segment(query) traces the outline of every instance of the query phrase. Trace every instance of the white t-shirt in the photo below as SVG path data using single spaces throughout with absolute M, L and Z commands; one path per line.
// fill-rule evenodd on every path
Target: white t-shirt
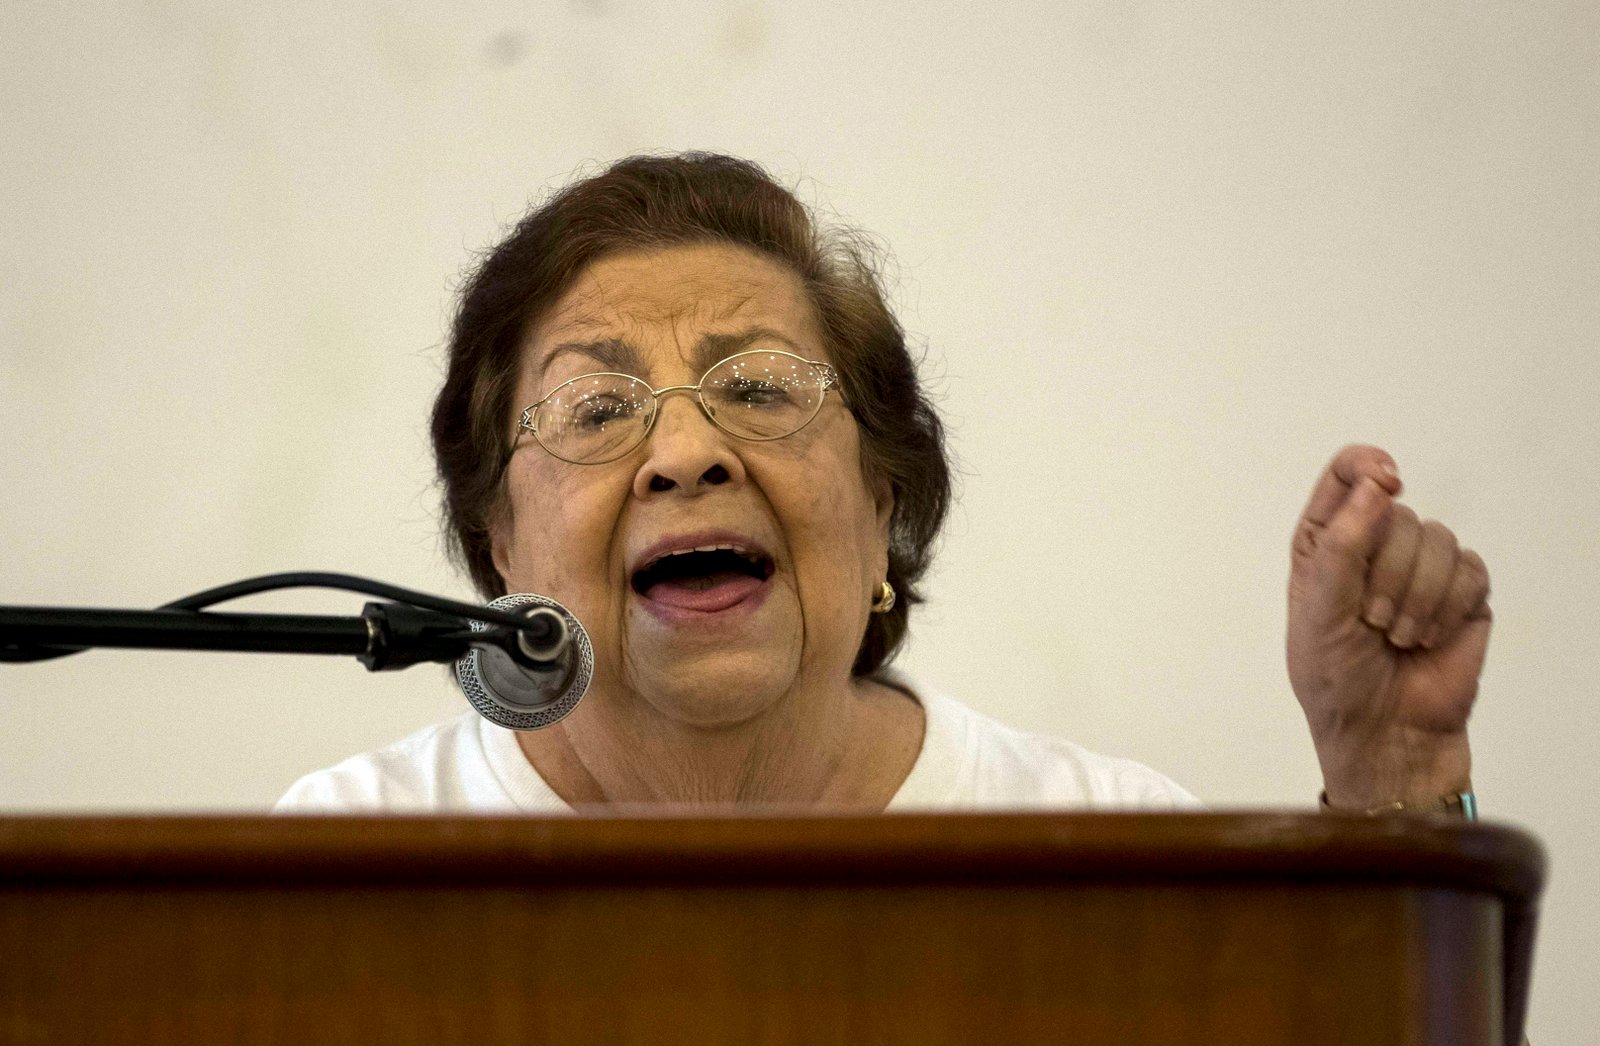
M 896 679 L 914 693 L 926 712 L 922 749 L 909 774 L 887 806 L 887 811 L 1048 809 L 1071 808 L 1173 810 L 1199 808 L 1200 801 L 1165 776 L 1137 762 L 1095 754 L 1069 742 L 1013 729 L 956 701 Z M 572 809 L 545 781 L 522 753 L 514 733 L 470 712 L 426 728 L 380 750 L 360 755 L 298 780 L 275 806 L 276 813 L 572 813 Z

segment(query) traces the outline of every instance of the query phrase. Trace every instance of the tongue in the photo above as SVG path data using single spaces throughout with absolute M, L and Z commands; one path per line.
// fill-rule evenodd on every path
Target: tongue
M 672 607 L 707 612 L 719 611 L 735 605 L 755 592 L 763 582 L 746 574 L 730 571 L 658 582 L 650 587 L 644 594 L 646 598 Z

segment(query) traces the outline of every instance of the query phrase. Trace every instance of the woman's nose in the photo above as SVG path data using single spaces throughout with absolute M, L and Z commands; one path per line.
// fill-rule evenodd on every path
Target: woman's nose
M 661 397 L 655 423 L 646 440 L 646 457 L 634 480 L 634 494 L 639 497 L 670 492 L 693 496 L 719 486 L 742 483 L 745 477 L 742 462 L 729 444 L 730 437 L 715 426 L 704 413 L 692 392 Z

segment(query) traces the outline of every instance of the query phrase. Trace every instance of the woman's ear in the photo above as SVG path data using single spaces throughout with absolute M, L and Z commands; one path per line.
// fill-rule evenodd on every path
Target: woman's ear
M 869 485 L 874 501 L 877 532 L 887 545 L 895 501 L 892 484 L 889 479 L 878 470 L 872 469 L 868 476 Z
M 489 532 L 492 562 L 501 580 L 502 586 L 506 591 L 513 591 L 510 581 L 512 566 L 511 550 L 514 525 L 510 506 L 501 506 L 495 510 L 489 525 Z
M 890 530 L 895 504 L 893 485 L 887 472 L 876 464 L 871 456 L 863 446 L 860 461 L 861 479 L 873 503 L 874 517 L 874 532 L 879 540 L 882 556 L 880 580 L 887 571 L 888 551 L 890 540 Z

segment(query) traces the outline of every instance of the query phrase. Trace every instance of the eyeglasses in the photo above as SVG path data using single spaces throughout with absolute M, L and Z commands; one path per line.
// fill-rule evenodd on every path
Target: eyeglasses
M 519 428 L 528 431 L 551 455 L 573 464 L 601 464 L 625 456 L 647 438 L 659 414 L 659 398 L 671 392 L 693 392 L 702 411 L 716 427 L 745 440 L 770 441 L 793 435 L 819 414 L 827 390 L 839 388 L 837 373 L 829 365 L 777 350 L 753 350 L 732 355 L 709 367 L 698 384 L 654 389 L 641 379 L 626 374 L 606 372 L 583 375 L 565 382 L 521 413 Z

